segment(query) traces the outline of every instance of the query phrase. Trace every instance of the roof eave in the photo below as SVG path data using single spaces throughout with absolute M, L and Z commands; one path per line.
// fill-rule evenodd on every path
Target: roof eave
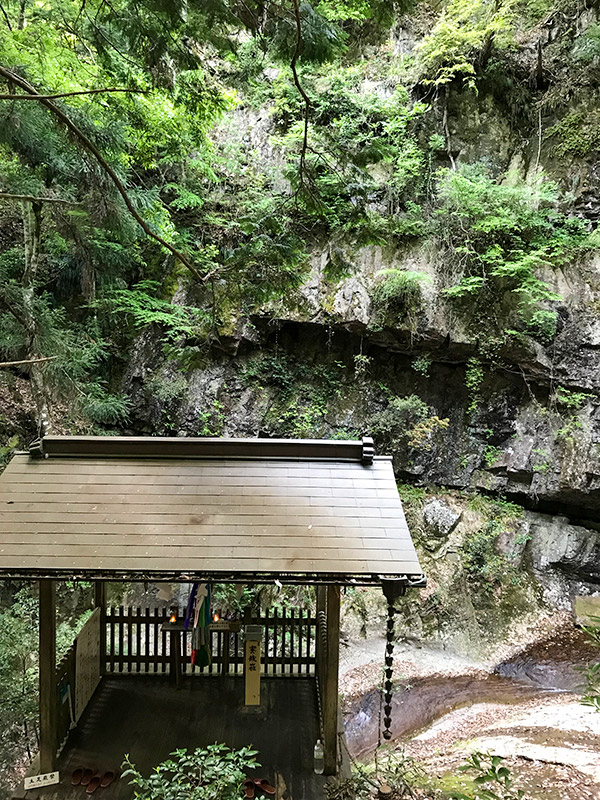
M 80 569 L 71 570 L 64 568 L 55 570 L 41 569 L 24 569 L 14 568 L 8 569 L 0 567 L 0 579 L 37 580 L 66 580 L 148 582 L 178 582 L 207 581 L 218 583 L 232 583 L 263 584 L 277 582 L 288 585 L 308 585 L 379 586 L 385 581 L 393 581 L 407 588 L 424 588 L 426 584 L 426 577 L 423 573 L 415 574 L 383 575 L 378 574 L 326 573 L 262 572 L 207 572 L 189 571 L 185 572 L 167 571 Z

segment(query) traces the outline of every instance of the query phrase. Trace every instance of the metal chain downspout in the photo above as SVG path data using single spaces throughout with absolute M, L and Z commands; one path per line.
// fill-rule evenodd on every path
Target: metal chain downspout
M 397 599 L 405 594 L 406 588 L 401 582 L 392 580 L 382 580 L 382 588 L 388 604 L 387 613 L 386 647 L 385 664 L 384 701 L 384 725 L 383 738 L 388 741 L 392 738 L 391 726 L 392 722 L 393 671 L 393 659 L 395 628 L 395 618 L 396 610 L 394 604 Z

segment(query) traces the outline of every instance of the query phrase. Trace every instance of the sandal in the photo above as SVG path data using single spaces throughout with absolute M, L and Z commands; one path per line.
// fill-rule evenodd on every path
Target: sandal
M 90 782 L 94 775 L 94 771 L 88 768 L 83 773 L 80 783 L 83 786 L 87 786 Z
M 111 771 L 106 771 L 102 777 L 100 783 L 100 788 L 105 788 L 113 782 L 115 778 L 115 773 Z
M 274 795 L 276 791 L 275 787 L 274 787 L 265 779 L 257 778 L 259 779 L 254 779 L 254 784 L 263 792 L 267 794 Z
M 100 786 L 101 780 L 99 776 L 95 776 L 90 780 L 85 793 L 90 794 L 94 793 L 96 789 Z
M 74 787 L 81 783 L 84 773 L 83 768 L 78 768 L 72 772 L 72 776 L 71 783 Z
M 255 798 L 255 781 L 251 779 L 246 779 L 242 784 L 242 786 L 245 790 L 245 798 Z

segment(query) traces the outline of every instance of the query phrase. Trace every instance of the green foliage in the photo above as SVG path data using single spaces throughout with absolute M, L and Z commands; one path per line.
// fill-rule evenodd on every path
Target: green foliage
M 483 515 L 485 519 L 482 526 L 466 535 L 461 546 L 461 560 L 468 579 L 474 588 L 491 597 L 495 591 L 509 585 L 518 586 L 522 581 L 522 575 L 497 549 L 497 541 L 507 524 L 522 514 L 522 508 L 505 501 L 496 501 L 477 495 L 469 503 L 469 507 Z
M 260 766 L 255 759 L 257 752 L 248 747 L 232 750 L 223 744 L 215 744 L 202 748 L 198 748 L 191 752 L 185 749 L 179 749 L 171 753 L 171 757 L 155 767 L 148 777 L 143 776 L 127 756 L 123 764 L 124 770 L 120 778 L 129 778 L 129 782 L 134 788 L 134 798 L 141 800 L 237 800 L 240 796 L 240 786 L 245 777 L 245 771 Z
M 6 443 L 0 445 L 0 469 L 8 464 L 13 453 L 18 445 L 18 436 L 15 435 L 10 437 Z
M 580 219 L 561 214 L 555 207 L 559 197 L 555 185 L 543 180 L 532 186 L 518 182 L 514 177 L 504 183 L 495 182 L 483 169 L 465 168 L 461 171 L 440 173 L 439 195 L 443 205 L 437 212 L 439 240 L 445 249 L 445 259 L 449 267 L 463 275 L 459 281 L 445 290 L 446 296 L 460 303 L 461 299 L 484 298 L 490 304 L 485 316 L 492 321 L 494 305 L 504 318 L 515 304 L 523 324 L 531 332 L 538 330 L 546 337 L 550 334 L 555 318 L 550 316 L 553 312 L 540 308 L 541 304 L 554 302 L 561 299 L 539 275 L 539 271 L 566 265 L 578 255 L 594 246 Z
M 466 411 L 471 414 L 475 412 L 479 406 L 481 401 L 481 388 L 484 378 L 484 370 L 481 362 L 479 358 L 473 356 L 468 360 L 465 375 L 465 384 L 469 393 L 469 404 Z
M 600 57 L 600 24 L 594 23 L 587 27 L 585 31 L 579 36 L 576 39 L 572 49 L 572 54 L 575 61 L 587 65 L 592 65 L 596 66 Z
M 540 309 L 533 312 L 526 321 L 526 332 L 543 343 L 548 344 L 554 339 L 557 329 L 558 316 L 557 312 L 546 309 Z
M 356 379 L 362 382 L 366 379 L 372 360 L 370 357 L 361 353 L 354 356 L 354 372 Z
M 400 498 L 405 505 L 422 507 L 427 495 L 427 493 L 425 489 L 408 484 L 398 484 L 398 490 Z
M 490 444 L 487 444 L 484 449 L 484 462 L 488 468 L 493 466 L 500 456 L 502 452 L 500 448 Z
M 512 0 L 494 3 L 490 3 L 485 0 L 450 0 L 440 15 L 432 31 L 420 44 L 417 49 L 417 68 L 420 79 L 423 83 L 438 86 L 448 84 L 459 78 L 470 88 L 475 89 L 478 63 L 484 51 L 495 41 L 496 46 L 506 47 L 507 41 L 506 32 L 510 29 L 513 19 Z
M 334 780 L 327 783 L 325 787 L 327 800 L 370 800 L 373 796 L 373 790 L 383 783 L 389 785 L 395 798 L 414 797 L 413 787 L 423 782 L 424 774 L 422 769 L 414 758 L 406 755 L 403 751 L 396 750 L 379 757 L 374 763 L 365 765 L 358 762 L 354 762 L 351 776 Z
M 364 71 L 359 67 L 333 67 L 329 63 L 325 72 L 303 72 L 302 80 L 311 98 L 310 148 L 305 157 L 303 179 L 300 185 L 297 159 L 304 140 L 303 106 L 287 81 L 275 85 L 274 121 L 285 131 L 277 140 L 291 157 L 287 172 L 307 224 L 331 234 L 345 237 L 358 244 L 384 243 L 390 235 L 400 239 L 421 236 L 425 228 L 419 206 L 414 202 L 424 184 L 426 169 L 426 156 L 415 135 L 415 126 L 428 108 L 423 104 L 411 102 L 405 88 L 399 86 L 391 97 L 379 91 L 363 91 Z M 381 210 L 382 205 L 389 211 L 385 216 Z
M 212 403 L 211 407 L 207 411 L 201 412 L 198 416 L 197 423 L 198 429 L 197 436 L 216 437 L 222 435 L 226 419 L 224 411 L 225 411 L 224 404 L 215 398 Z
M 392 397 L 389 401 L 386 409 L 373 415 L 370 427 L 373 434 L 385 448 L 394 452 L 410 448 L 428 452 L 449 424 L 449 419 L 441 419 L 436 415 L 431 413 L 428 405 L 416 395 L 402 397 Z
M 432 357 L 428 354 L 427 354 L 414 358 L 411 365 L 414 370 L 425 377 L 429 377 L 429 372 L 432 362 Z
M 198 309 L 174 304 L 170 301 L 156 296 L 161 287 L 157 281 L 146 280 L 135 284 L 131 289 L 115 289 L 107 293 L 101 305 L 112 315 L 121 318 L 125 316 L 138 331 L 152 325 L 156 325 L 162 328 L 164 338 L 169 342 L 185 336 L 190 336 L 197 332 L 198 327 L 203 320 L 203 313 Z
M 498 756 L 476 752 L 469 757 L 464 765 L 458 768 L 461 773 L 470 773 L 474 775 L 473 782 L 476 787 L 475 792 L 467 794 L 460 792 L 454 792 L 449 796 L 454 800 L 525 800 L 525 791 L 514 788 L 514 779 L 509 769 L 503 765 L 504 758 Z
M 87 418 L 100 425 L 121 425 L 127 422 L 131 402 L 125 396 L 110 394 L 105 387 L 98 383 L 91 383 L 85 388 L 81 402 L 82 411 Z
M 36 730 L 38 715 L 38 690 L 39 676 L 38 667 L 39 633 L 38 600 L 28 586 L 14 591 L 11 605 L 0 607 L 0 660 L 2 664 L 0 675 L 0 773 L 1 779 L 11 777 L 16 764 L 21 763 L 25 754 L 32 760 L 37 749 Z M 74 637 L 90 612 L 72 619 L 59 619 L 57 630 L 57 655 L 60 659 L 71 645 Z
M 585 705 L 588 705 L 600 712 L 600 661 L 589 664 L 585 670 L 585 675 L 587 683 L 584 697 L 582 701 Z M 584 633 L 586 633 L 589 640 L 594 646 L 600 648 L 600 617 L 592 617 L 592 625 L 583 626 Z
M 552 153 L 559 158 L 563 158 L 568 155 L 580 158 L 584 158 L 600 147 L 600 111 L 587 109 L 579 111 L 571 111 L 558 122 L 546 131 L 545 138 L 552 141 Z
M 250 361 L 241 377 L 243 383 L 257 388 L 269 386 L 273 388 L 273 403 L 268 407 L 262 424 L 275 434 L 289 436 L 296 438 L 300 437 L 329 435 L 325 417 L 332 401 L 340 396 L 345 365 L 339 361 L 326 364 L 311 364 L 298 361 L 283 353 L 277 354 L 263 353 Z
M 562 386 L 558 386 L 554 395 L 554 398 L 557 404 L 570 411 L 579 410 L 595 396 L 591 394 L 583 392 L 577 392 L 569 390 Z
M 551 464 L 549 460 L 549 452 L 542 448 L 533 448 L 532 453 L 535 457 L 535 462 L 532 467 L 533 472 L 537 472 L 543 474 L 547 474 L 551 468 Z
M 383 269 L 377 275 L 382 279 L 376 284 L 372 294 L 372 299 L 375 310 L 384 316 L 396 319 L 404 319 L 417 311 L 421 304 L 421 283 L 426 282 L 431 282 L 430 276 L 425 273 L 410 270 L 390 269 Z

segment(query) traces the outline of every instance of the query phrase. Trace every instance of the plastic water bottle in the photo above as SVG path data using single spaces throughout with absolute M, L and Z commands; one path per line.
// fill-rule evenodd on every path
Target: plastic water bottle
M 324 774 L 324 751 L 322 743 L 320 739 L 318 739 L 314 747 L 314 770 L 315 774 Z

